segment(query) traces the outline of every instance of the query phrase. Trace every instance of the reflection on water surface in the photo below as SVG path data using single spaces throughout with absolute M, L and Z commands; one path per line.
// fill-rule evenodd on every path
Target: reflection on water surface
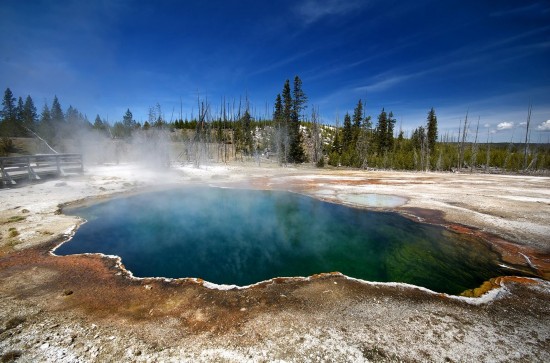
M 404 282 L 426 287 L 435 291 L 457 294 L 467 289 L 477 287 L 485 280 L 507 273 L 498 264 L 498 256 L 483 243 L 470 236 L 459 235 L 437 226 L 417 223 L 395 213 L 367 211 L 321 201 L 308 197 L 285 192 L 222 189 L 205 187 L 167 190 L 114 199 L 86 207 L 66 209 L 65 213 L 81 216 L 89 221 L 79 228 L 72 240 L 60 246 L 55 253 L 59 255 L 96 252 L 121 256 L 123 264 L 137 277 L 197 277 L 218 284 L 247 285 L 275 277 L 306 276 L 318 273 L 336 271 L 352 277 L 373 281 L 388 282 Z

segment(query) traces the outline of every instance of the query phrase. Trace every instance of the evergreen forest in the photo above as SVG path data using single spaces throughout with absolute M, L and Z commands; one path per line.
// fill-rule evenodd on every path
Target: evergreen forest
M 376 116 L 366 115 L 364 100 L 357 100 L 352 114 L 346 113 L 341 124 L 338 118 L 332 122 L 322 123 L 318 108 L 308 109 L 308 99 L 300 79 L 297 75 L 292 81 L 287 79 L 283 84 L 281 92 L 274 97 L 272 115 L 258 115 L 247 100 L 224 102 L 214 110 L 206 100 L 197 100 L 197 114 L 188 119 L 180 112 L 179 117 L 166 118 L 160 104 L 150 107 L 147 119 L 142 123 L 135 120 L 130 108 L 112 124 L 97 114 L 91 121 L 87 116 L 71 105 L 64 109 L 56 95 L 50 105 L 46 103 L 38 109 L 31 96 L 15 96 L 9 88 L 5 89 L 0 112 L 0 156 L 21 155 L 37 152 L 46 153 L 71 152 L 86 153 L 83 146 L 87 141 L 102 145 L 116 145 L 105 151 L 118 161 L 120 152 L 138 141 L 153 144 L 149 150 L 158 150 L 159 137 L 169 141 L 170 146 L 179 145 L 178 152 L 164 151 L 170 160 L 196 163 L 241 161 L 276 162 L 281 165 L 310 163 L 318 167 L 346 167 L 366 169 L 381 169 L 427 171 L 460 171 L 500 173 L 524 173 L 547 174 L 550 169 L 550 144 L 530 143 L 528 125 L 524 143 L 491 143 L 489 134 L 481 135 L 479 131 L 479 119 L 473 120 L 466 115 L 457 127 L 459 136 L 439 133 L 436 109 L 426 109 L 426 117 L 408 136 L 402 129 L 396 129 L 396 119 L 391 110 L 382 109 Z M 42 146 L 33 150 L 26 149 L 24 140 L 31 139 Z M 101 160 L 110 160 L 109 155 L 105 156 Z

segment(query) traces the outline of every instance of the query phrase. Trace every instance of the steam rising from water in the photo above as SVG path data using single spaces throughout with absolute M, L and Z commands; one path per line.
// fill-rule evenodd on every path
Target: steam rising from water
M 83 154 L 84 162 L 89 165 L 108 163 L 122 163 L 129 162 L 138 163 L 148 167 L 166 167 L 169 163 L 170 157 L 176 158 L 177 156 L 172 155 L 170 147 L 171 141 L 171 136 L 169 130 L 157 129 L 134 131 L 131 137 L 120 139 L 114 139 L 108 136 L 103 131 L 80 129 L 73 139 L 64 140 L 58 151 L 79 153 Z

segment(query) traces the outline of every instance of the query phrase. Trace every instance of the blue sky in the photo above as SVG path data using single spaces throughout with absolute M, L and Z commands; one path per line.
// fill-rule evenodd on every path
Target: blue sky
M 128 107 L 137 121 L 146 121 L 149 107 L 160 103 L 166 119 L 178 116 L 182 99 L 184 117 L 196 113 L 197 96 L 208 99 L 215 114 L 224 96 L 227 101 L 248 97 L 257 116 L 271 113 L 272 105 L 285 80 L 300 75 L 310 108 L 317 106 L 324 121 L 333 123 L 338 114 L 341 121 L 347 111 L 351 112 L 360 98 L 366 101 L 367 113 L 375 118 L 383 108 L 391 110 L 404 130 L 409 132 L 424 123 L 429 109 L 434 107 L 438 116 L 440 133 L 455 133 L 468 111 L 473 130 L 479 117 L 484 140 L 489 132 L 493 141 L 523 140 L 528 107 L 532 103 L 531 141 L 549 142 L 550 136 L 550 67 L 550 3 L 546 1 L 430 1 L 360 1 L 354 0 L 256 1 L 125 1 L 37 1 L 1 0 L 0 8 L 0 88 L 10 87 L 16 96 L 32 96 L 39 110 L 57 95 L 63 107 L 74 106 L 93 120 L 97 113 L 113 122 L 121 119 Z

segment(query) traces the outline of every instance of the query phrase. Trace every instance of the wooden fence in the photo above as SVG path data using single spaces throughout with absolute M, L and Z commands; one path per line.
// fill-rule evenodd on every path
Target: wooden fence
M 0 187 L 16 185 L 22 182 L 31 182 L 35 180 L 39 180 L 46 177 L 58 177 L 66 175 L 68 173 L 79 173 L 83 172 L 82 154 L 39 154 L 34 155 L 11 157 L 0 157 L 1 180 Z

